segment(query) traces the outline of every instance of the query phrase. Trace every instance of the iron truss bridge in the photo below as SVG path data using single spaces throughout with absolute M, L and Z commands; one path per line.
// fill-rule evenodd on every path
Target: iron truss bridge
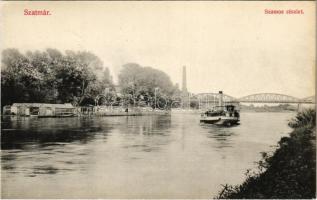
M 282 94 L 274 93 L 257 93 L 259 94 L 254 94 L 246 96 L 240 98 L 236 98 L 226 94 L 223 94 L 223 101 L 227 103 L 291 103 L 302 104 L 300 103 L 307 104 L 315 104 L 315 96 L 312 96 L 304 98 L 298 98 L 291 96 Z M 218 102 L 219 98 L 219 94 L 217 93 L 200 93 L 190 97 L 190 101 L 196 100 L 200 103 Z

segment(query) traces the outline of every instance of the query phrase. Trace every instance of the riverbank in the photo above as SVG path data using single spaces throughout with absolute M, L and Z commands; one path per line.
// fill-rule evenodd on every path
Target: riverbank
M 16 103 L 11 106 L 5 106 L 3 110 L 3 116 L 13 116 L 28 117 L 33 116 L 31 117 L 48 118 L 70 117 L 93 116 L 132 116 L 155 115 L 161 115 L 170 114 L 170 110 L 160 109 L 154 109 L 151 107 L 135 107 L 113 106 L 81 106 L 75 107 L 70 104 L 55 104 L 33 103 Z
M 297 114 L 297 116 L 289 122 L 289 126 L 294 129 L 291 133 L 289 137 L 284 137 L 279 141 L 277 150 L 271 156 L 267 153 L 262 153 L 263 159 L 258 162 L 258 171 L 254 172 L 246 171 L 246 180 L 240 185 L 233 186 L 231 185 L 225 185 L 216 198 L 223 199 L 236 199 L 245 198 L 260 199 L 264 198 L 268 199 L 275 198 L 288 198 L 307 199 L 316 198 L 316 141 L 316 114 L 315 110 L 309 109 Z
M 298 106 L 296 105 L 285 104 L 275 105 L 267 106 L 269 105 L 255 106 L 253 104 L 249 105 L 245 105 L 241 104 L 240 107 L 241 111 L 248 112 L 295 112 L 298 110 Z

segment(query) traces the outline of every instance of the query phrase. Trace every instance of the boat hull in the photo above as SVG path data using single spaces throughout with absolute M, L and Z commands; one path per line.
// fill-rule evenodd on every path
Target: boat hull
M 238 124 L 239 120 L 237 117 L 223 117 L 217 116 L 219 117 L 204 117 L 200 119 L 200 122 L 203 123 L 219 125 L 231 126 L 232 125 Z

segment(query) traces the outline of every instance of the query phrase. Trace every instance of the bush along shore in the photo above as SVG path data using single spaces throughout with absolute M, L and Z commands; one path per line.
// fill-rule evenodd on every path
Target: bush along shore
M 316 198 L 316 114 L 315 110 L 310 109 L 302 112 L 298 113 L 296 117 L 289 122 L 289 126 L 293 129 L 289 137 L 284 137 L 279 141 L 277 150 L 271 156 L 267 153 L 262 153 L 262 158 L 258 163 L 258 167 L 257 172 L 246 171 L 246 180 L 240 185 L 233 186 L 231 185 L 224 185 L 223 188 L 215 198 L 222 199 L 237 199 L 244 198 L 261 199 L 265 198 L 267 199 L 276 198 L 280 199 L 284 198 L 293 199 L 309 199 Z

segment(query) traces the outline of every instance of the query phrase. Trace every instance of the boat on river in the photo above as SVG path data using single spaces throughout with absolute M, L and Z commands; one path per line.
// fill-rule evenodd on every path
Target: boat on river
M 226 105 L 224 106 L 217 106 L 201 114 L 200 122 L 204 123 L 220 125 L 229 126 L 238 124 L 240 120 L 240 115 L 238 110 L 236 110 L 234 105 Z
M 200 121 L 202 123 L 214 124 L 219 125 L 229 126 L 238 124 L 240 120 L 240 117 L 239 110 L 237 110 L 235 105 L 223 105 L 223 95 L 222 91 L 219 91 L 219 106 L 216 106 L 211 109 L 208 109 L 208 110 L 201 114 Z

